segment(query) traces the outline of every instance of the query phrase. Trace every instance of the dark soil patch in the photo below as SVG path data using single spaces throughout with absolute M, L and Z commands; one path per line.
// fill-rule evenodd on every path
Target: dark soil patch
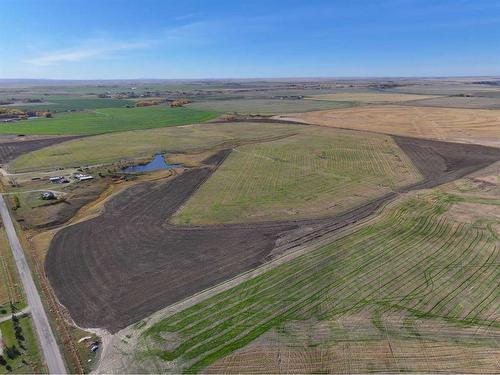
M 57 233 L 52 242 L 46 258 L 46 272 L 60 302 L 67 307 L 76 323 L 84 327 L 103 327 L 114 332 L 162 308 L 259 265 L 275 255 L 352 224 L 372 214 L 382 205 L 396 196 L 394 192 L 338 216 L 316 220 L 246 224 L 199 226 L 174 226 L 166 223 L 177 210 L 213 172 L 214 166 L 190 170 L 167 182 L 140 184 L 123 192 L 109 202 L 101 216 L 66 228 Z M 482 146 L 456 144 L 399 137 L 395 137 L 397 142 L 415 163 L 425 177 L 425 181 L 402 190 L 426 188 L 461 177 L 500 159 L 500 150 Z M 223 151 L 205 162 L 218 165 L 228 156 L 228 151 Z
M 213 168 L 204 167 L 187 171 L 169 182 L 140 184 L 123 192 L 106 204 L 105 211 L 101 216 L 66 228 L 57 233 L 53 240 L 46 258 L 46 268 L 49 279 L 61 303 L 69 309 L 74 320 L 83 327 L 104 327 L 114 332 L 146 316 L 159 309 L 259 265 L 272 250 L 280 232 L 292 229 L 292 224 L 189 227 L 173 226 L 166 222 L 186 200 L 211 175 Z M 227 154 L 227 150 L 208 161 L 215 163 L 220 162 Z
M 37 150 L 46 147 L 59 143 L 82 137 L 80 136 L 70 136 L 68 137 L 60 137 L 39 139 L 22 141 L 17 141 L 2 143 L 0 143 L 0 164 L 4 164 L 9 162 L 14 159 L 23 154 Z
M 392 136 L 398 145 L 411 159 L 414 164 L 419 170 L 426 180 L 413 186 L 405 188 L 406 191 L 417 188 L 430 188 L 459 178 L 492 164 L 500 159 L 500 149 L 498 148 L 469 144 L 454 143 L 398 136 Z

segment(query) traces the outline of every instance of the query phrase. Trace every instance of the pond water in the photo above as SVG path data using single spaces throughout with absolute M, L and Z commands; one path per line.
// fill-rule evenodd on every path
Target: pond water
M 146 164 L 142 165 L 136 165 L 125 168 L 122 171 L 126 173 L 135 172 L 146 172 L 153 171 L 161 169 L 165 169 L 178 168 L 184 166 L 181 164 L 168 164 L 165 160 L 164 156 L 161 154 L 156 154 L 152 161 Z

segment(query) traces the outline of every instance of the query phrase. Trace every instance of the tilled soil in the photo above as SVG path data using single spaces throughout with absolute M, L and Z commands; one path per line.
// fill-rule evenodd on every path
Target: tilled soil
M 19 156 L 23 154 L 59 143 L 67 141 L 78 138 L 81 138 L 81 136 L 70 136 L 68 137 L 59 137 L 38 139 L 22 141 L 14 141 L 10 142 L 0 143 L 0 164 L 4 164 L 9 162 Z
M 104 213 L 99 217 L 67 227 L 56 234 L 46 257 L 46 273 L 61 303 L 67 307 L 76 323 L 84 327 L 100 327 L 115 332 L 164 307 L 262 264 L 271 257 L 343 228 L 371 215 L 382 205 L 396 196 L 398 192 L 393 192 L 343 214 L 323 219 L 285 222 L 266 222 L 255 224 L 213 225 L 207 226 L 175 226 L 168 223 L 170 218 L 211 174 L 227 155 L 227 150 L 205 162 L 213 165 L 190 170 L 167 182 L 140 184 L 121 193 L 107 203 Z M 463 176 L 500 159 L 500 149 L 464 144 L 455 144 L 400 137 L 394 137 L 400 146 L 409 156 L 425 177 L 425 181 L 400 191 L 431 187 Z

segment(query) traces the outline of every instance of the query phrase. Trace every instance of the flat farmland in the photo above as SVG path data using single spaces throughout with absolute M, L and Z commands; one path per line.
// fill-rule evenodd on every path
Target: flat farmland
M 13 123 L 3 124 L 0 129 L 0 134 L 35 134 L 70 135 L 97 134 L 111 132 L 120 132 L 130 130 L 167 127 L 207 121 L 218 116 L 215 112 L 190 109 L 181 107 L 175 108 L 161 106 L 133 108 L 107 108 L 90 111 L 58 114 L 53 118 L 45 118 L 21 121 Z
M 367 224 L 352 234 L 345 236 L 229 290 L 154 324 L 145 330 L 137 344 L 136 362 L 155 361 L 157 371 L 168 369 L 172 372 L 259 373 L 296 372 L 300 373 L 323 372 L 415 371 L 430 372 L 497 372 L 498 366 L 496 359 L 500 353 L 497 339 L 500 328 L 497 312 L 500 307 L 497 296 L 500 249 L 496 233 L 483 221 L 465 222 L 447 214 L 459 198 L 435 190 L 407 197 L 402 202 L 388 206 L 376 220 Z
M 310 96 L 306 99 L 317 100 L 340 101 L 367 103 L 380 103 L 401 102 L 434 98 L 437 96 L 412 94 L 399 93 L 383 92 L 341 92 L 343 93 L 323 94 Z
M 79 138 L 78 136 L 71 136 L 67 137 L 56 137 L 36 139 L 19 140 L 7 142 L 0 142 L 0 163 L 3 164 L 7 163 L 19 156 L 42 148 L 51 146 L 60 143 L 74 139 Z
M 395 189 L 418 182 L 423 178 L 407 156 L 389 136 L 374 134 L 361 134 L 350 131 L 316 128 L 303 129 L 300 134 L 271 142 L 236 147 L 229 157 L 187 203 L 174 219 L 175 224 L 205 224 L 264 221 L 269 220 L 290 220 L 322 217 L 339 213 L 385 194 Z
M 223 113 L 256 114 L 268 115 L 284 113 L 293 113 L 327 109 L 351 107 L 353 103 L 330 100 L 325 100 L 324 102 L 299 99 L 295 100 L 285 99 L 257 99 L 250 98 L 246 99 L 216 100 L 193 102 L 186 107 L 200 110 L 213 111 Z
M 123 191 L 108 201 L 100 215 L 63 228 L 54 236 L 45 259 L 45 270 L 59 300 L 69 311 L 78 326 L 105 328 L 114 333 L 158 310 L 259 266 L 276 256 L 320 238 L 327 233 L 334 233 L 367 217 L 389 201 L 397 197 L 398 192 L 392 192 L 341 214 L 314 220 L 290 221 L 205 225 L 170 225 L 172 217 L 200 187 L 209 179 L 213 172 L 231 153 L 231 149 L 222 151 L 204 161 L 204 166 L 188 170 L 173 178 L 165 181 L 141 183 Z M 459 178 L 500 159 L 500 150 L 476 145 L 451 144 L 421 140 L 398 139 L 398 143 L 408 150 L 411 158 L 421 170 L 424 180 L 413 186 L 402 188 L 400 192 L 430 187 Z M 423 169 L 422 164 L 426 157 L 428 162 Z
M 236 123 L 193 125 L 113 133 L 87 137 L 49 147 L 21 156 L 12 162 L 8 167 L 13 171 L 39 170 L 45 168 L 65 167 L 109 163 L 125 159 L 130 160 L 149 157 L 158 152 L 174 153 L 179 152 L 197 152 L 226 145 L 231 147 L 243 142 L 253 142 L 266 139 L 271 139 L 293 135 L 308 127 L 291 125 L 265 123 L 250 123 L 240 122 Z
M 258 265 L 271 251 L 279 233 L 294 228 L 290 224 L 220 227 L 191 228 L 163 225 L 185 200 L 212 173 L 209 166 L 186 172 L 166 183 L 144 183 L 127 190 L 107 203 L 103 214 L 96 218 L 73 225 L 58 232 L 54 238 L 45 259 L 48 277 L 59 299 L 71 312 L 72 317 L 81 327 L 106 327 L 109 331 L 114 332 L 167 305 Z M 223 151 L 218 156 L 220 162 L 228 153 Z M 75 263 L 75 257 L 87 260 Z M 84 239 L 99 238 L 95 243 Z M 73 265 L 81 270 L 77 274 Z M 250 235 L 253 241 L 247 241 Z
M 485 109 L 500 109 L 500 97 L 495 97 L 473 96 L 469 97 L 461 96 L 448 96 L 446 97 L 437 97 L 429 99 L 420 100 L 413 102 L 407 104 L 409 105 L 428 106 L 435 107 L 458 108 Z M 405 105 L 407 103 L 400 103 Z
M 304 113 L 286 117 L 296 121 L 320 125 L 401 135 L 457 142 L 473 143 L 500 147 L 500 140 L 498 136 L 500 127 L 500 111 L 475 109 L 442 108 L 398 106 L 379 106 L 375 107 L 363 107 Z
M 92 109 L 105 108 L 125 107 L 126 105 L 134 106 L 134 101 L 130 100 L 122 99 L 79 97 L 53 96 L 44 96 L 43 98 L 44 102 L 40 103 L 17 103 L 6 106 L 0 106 L 1 107 L 9 107 L 18 108 L 27 111 L 49 111 L 53 112 L 74 111 L 79 111 Z

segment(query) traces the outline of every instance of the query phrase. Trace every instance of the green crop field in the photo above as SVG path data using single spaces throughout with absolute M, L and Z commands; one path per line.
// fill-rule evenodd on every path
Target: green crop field
M 500 331 L 498 289 L 500 250 L 498 235 L 487 220 L 469 221 L 457 220 L 449 213 L 450 207 L 462 199 L 438 190 L 405 197 L 402 202 L 386 207 L 379 216 L 353 233 L 337 239 L 325 246 L 305 254 L 272 270 L 156 323 L 145 330 L 135 347 L 137 354 L 136 361 L 154 361 L 156 371 L 193 372 L 205 371 L 219 373 L 235 372 L 272 373 L 293 371 L 304 372 L 423 372 L 497 372 L 499 350 L 498 337 Z
M 193 152 L 207 150 L 219 146 L 231 147 L 240 143 L 285 136 L 294 134 L 302 129 L 310 129 L 308 126 L 257 123 L 230 123 L 226 124 L 207 124 L 132 131 L 99 135 L 66 142 L 23 155 L 11 163 L 10 169 L 17 172 L 45 168 L 76 166 L 109 163 L 121 160 L 131 160 L 139 158 L 150 157 L 155 153 Z
M 195 102 L 188 105 L 189 108 L 213 111 L 224 113 L 257 114 L 270 115 L 274 114 L 304 112 L 311 111 L 350 107 L 354 103 L 347 102 L 329 101 L 325 101 L 278 99 L 244 99 L 220 100 L 214 100 Z
M 417 182 L 422 178 L 412 163 L 389 136 L 359 133 L 348 131 L 312 127 L 295 136 L 275 141 L 238 147 L 189 201 L 175 219 L 177 224 L 205 224 L 305 218 L 326 216 L 344 211 L 354 206 L 382 195 L 396 188 Z
M 140 108 L 112 108 L 100 109 L 93 111 L 59 114 L 52 118 L 46 118 L 20 121 L 13 123 L 3 124 L 0 128 L 0 134 L 40 134 L 63 135 L 95 134 L 111 132 L 118 132 L 139 129 L 157 128 L 203 122 L 212 119 L 218 115 L 214 112 L 197 110 L 186 108 L 174 108 L 163 106 Z

